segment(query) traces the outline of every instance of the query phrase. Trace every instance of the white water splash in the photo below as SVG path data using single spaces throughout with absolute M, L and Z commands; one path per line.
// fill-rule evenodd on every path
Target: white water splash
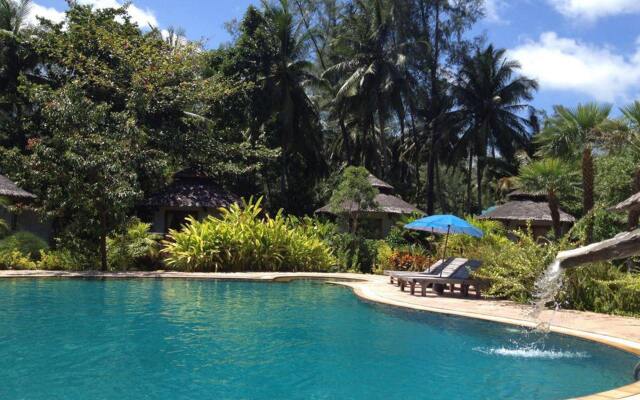
M 538 325 L 536 326 L 536 330 L 545 332 L 549 331 L 553 318 L 560 307 L 559 303 L 555 302 L 555 298 L 561 289 L 563 284 L 564 271 L 560 266 L 562 259 L 556 258 L 548 267 L 544 274 L 535 282 L 534 307 L 531 313 L 531 317 L 538 321 Z M 540 316 L 548 304 L 553 302 L 555 303 L 554 312 L 548 321 L 544 321 L 540 320 Z
M 472 350 L 491 355 L 497 355 L 507 357 L 521 358 L 544 359 L 552 360 L 559 359 L 566 359 L 587 358 L 591 357 L 585 352 L 573 352 L 567 351 L 547 350 L 534 347 L 510 348 L 501 347 L 499 348 L 475 348 Z

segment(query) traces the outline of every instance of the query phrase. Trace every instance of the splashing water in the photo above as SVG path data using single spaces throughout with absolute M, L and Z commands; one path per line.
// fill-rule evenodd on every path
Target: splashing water
M 530 315 L 534 319 L 538 321 L 538 324 L 534 330 L 545 332 L 549 332 L 553 318 L 561 305 L 555 299 L 563 284 L 564 271 L 561 266 L 562 259 L 556 258 L 548 267 L 544 274 L 535 282 L 534 307 Z M 549 303 L 555 303 L 554 311 L 549 321 L 541 321 L 541 314 Z
M 517 348 L 509 348 L 505 347 L 493 348 L 474 348 L 473 350 L 489 355 L 495 355 L 507 357 L 522 358 L 530 358 L 554 360 L 559 359 L 588 358 L 591 356 L 585 352 L 577 352 L 553 350 L 548 350 L 532 345 L 530 346 L 525 346 Z

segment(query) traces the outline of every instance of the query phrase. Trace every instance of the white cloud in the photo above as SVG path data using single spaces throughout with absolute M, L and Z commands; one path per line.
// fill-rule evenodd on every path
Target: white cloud
M 142 28 L 150 26 L 157 27 L 159 26 L 158 21 L 153 12 L 149 9 L 142 9 L 131 3 L 127 9 L 132 21 L 138 24 Z M 116 8 L 121 7 L 123 2 L 115 0 L 79 0 L 78 4 L 88 4 L 93 6 L 98 9 L 111 8 Z
M 501 23 L 503 24 L 508 22 L 501 17 L 501 12 L 507 5 L 504 0 L 485 0 L 484 5 L 484 11 L 486 20 L 492 23 Z
M 65 13 L 60 11 L 52 7 L 48 7 L 42 6 L 36 3 L 32 3 L 31 6 L 30 13 L 26 22 L 30 25 L 37 25 L 38 23 L 37 17 L 45 18 L 52 21 L 56 23 L 62 22 L 65 17 Z
M 568 17 L 586 19 L 590 21 L 594 21 L 599 18 L 623 14 L 631 14 L 640 13 L 640 0 L 546 0 L 559 12 Z
M 560 37 L 554 32 L 547 32 L 542 34 L 537 41 L 529 41 L 509 51 L 508 57 L 518 60 L 522 65 L 522 74 L 538 79 L 542 89 L 566 90 L 586 94 L 599 101 L 611 102 L 617 99 L 625 101 L 640 90 L 640 43 L 636 43 L 638 47 L 633 54 L 626 55 L 620 54 L 610 47 L 591 44 L 578 41 L 574 39 Z

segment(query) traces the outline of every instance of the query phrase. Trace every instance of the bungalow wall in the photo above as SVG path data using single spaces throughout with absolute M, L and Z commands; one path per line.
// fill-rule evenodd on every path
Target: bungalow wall
M 219 212 L 217 209 L 202 207 L 195 207 L 191 208 L 187 207 L 159 207 L 161 208 L 154 209 L 151 217 L 152 231 L 156 233 L 167 234 L 170 229 L 178 229 L 185 223 L 188 216 L 192 216 L 198 220 L 202 220 L 210 215 L 219 216 Z
M 24 209 L 17 213 L 12 213 L 3 208 L 0 208 L 0 219 L 2 219 L 8 223 L 12 230 L 17 231 L 26 231 L 34 234 L 48 242 L 52 240 L 53 232 L 51 221 L 42 221 L 39 215 L 32 210 Z

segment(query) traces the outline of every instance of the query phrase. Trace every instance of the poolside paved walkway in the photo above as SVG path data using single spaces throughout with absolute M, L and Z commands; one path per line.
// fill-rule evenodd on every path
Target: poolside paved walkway
M 407 292 L 401 292 L 396 286 L 389 284 L 388 277 L 384 276 L 341 273 L 186 273 L 161 271 L 151 272 L 104 273 L 98 272 L 14 271 L 0 271 L 0 278 L 22 278 L 26 277 L 41 278 L 108 278 L 112 279 L 151 278 L 262 280 L 321 279 L 352 288 L 356 295 L 366 300 L 413 309 L 462 316 L 530 327 L 536 326 L 541 321 L 550 322 L 552 331 L 571 335 L 607 344 L 640 355 L 640 319 L 566 310 L 555 312 L 551 310 L 544 311 L 536 321 L 531 315 L 532 307 L 505 301 L 471 299 L 445 295 L 440 297 L 427 291 L 427 296 L 411 295 Z M 583 398 L 592 400 L 601 399 L 615 399 L 640 400 L 640 382 L 625 387 Z

